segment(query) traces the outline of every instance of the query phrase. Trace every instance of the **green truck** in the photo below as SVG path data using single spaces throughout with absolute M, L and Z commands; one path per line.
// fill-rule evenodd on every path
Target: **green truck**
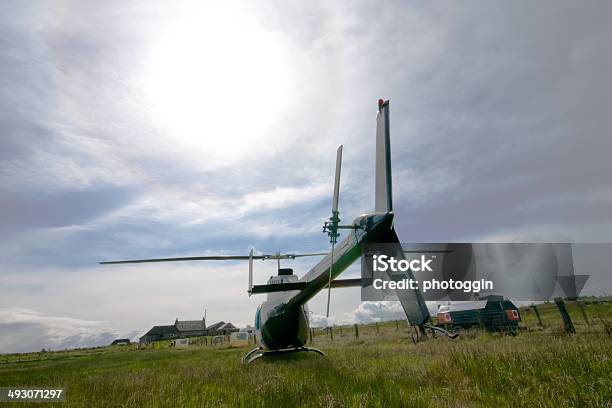
M 460 331 L 472 328 L 481 328 L 491 332 L 505 332 L 513 334 L 517 332 L 521 318 L 518 307 L 509 300 L 502 296 L 494 295 L 483 297 L 479 301 L 463 302 L 439 306 L 437 316 L 437 326 L 438 326 L 450 331 Z

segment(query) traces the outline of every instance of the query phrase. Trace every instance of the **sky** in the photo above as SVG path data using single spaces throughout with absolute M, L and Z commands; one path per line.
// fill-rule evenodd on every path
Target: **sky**
M 154 325 L 201 318 L 206 309 L 208 323 L 223 320 L 242 325 L 251 323 L 260 297 L 247 297 L 247 265 L 241 262 L 100 266 L 101 260 L 217 254 L 323 251 L 330 245 L 320 228 L 330 212 L 336 146 L 345 144 L 339 213 L 344 221 L 373 209 L 374 144 L 376 100 L 390 99 L 394 197 L 397 233 L 404 242 L 511 242 L 515 241 L 612 242 L 612 177 L 610 122 L 612 101 L 611 2 L 576 3 L 567 1 L 369 2 L 313 2 L 87 1 L 39 2 L 5 1 L 0 3 L 0 235 L 0 353 L 106 344 L 118 336 L 136 337 Z M 340 289 L 332 294 L 332 322 L 350 322 L 402 316 L 398 305 L 360 303 L 358 289 Z M 255 264 L 255 282 L 263 283 L 276 270 L 273 262 Z M 310 302 L 313 323 L 321 320 L 326 299 L 324 292 Z M 591 280 L 584 291 L 602 295 L 611 289 Z M 305 273 L 313 260 L 291 263 L 298 275 Z M 346 276 L 360 273 L 353 267 Z

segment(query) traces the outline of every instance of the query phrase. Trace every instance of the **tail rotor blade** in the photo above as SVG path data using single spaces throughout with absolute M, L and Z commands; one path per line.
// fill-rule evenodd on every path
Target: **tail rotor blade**
M 248 291 L 249 297 L 251 296 L 253 284 L 253 249 L 251 249 L 249 255 L 249 272 Z
M 326 319 L 330 318 L 329 317 L 329 313 L 331 296 L 332 278 L 332 274 L 334 257 L 334 249 L 335 245 L 336 244 L 332 243 L 331 252 L 331 260 L 329 272 L 328 288 L 326 314 Z
M 344 146 L 340 145 L 337 150 L 336 165 L 335 173 L 334 190 L 333 194 L 332 213 L 338 213 L 339 192 L 340 182 L 341 171 L 342 153 L 343 147 Z
M 333 270 L 334 254 L 334 249 L 338 236 L 338 223 L 340 222 L 338 209 L 339 201 L 339 194 L 341 171 L 342 154 L 343 146 L 339 145 L 337 151 L 334 186 L 332 209 L 332 216 L 330 220 L 329 234 L 331 243 L 331 260 L 328 279 L 328 288 L 326 314 L 326 318 L 329 318 L 329 312 L 331 296 L 331 286 Z

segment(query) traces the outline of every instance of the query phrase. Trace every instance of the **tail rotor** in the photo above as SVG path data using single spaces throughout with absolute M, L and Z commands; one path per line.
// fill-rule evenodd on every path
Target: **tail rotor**
M 325 222 L 324 225 L 323 231 L 327 233 L 330 238 L 331 248 L 331 259 L 329 271 L 327 304 L 326 311 L 326 318 L 329 318 L 329 313 L 331 294 L 331 287 L 335 245 L 339 236 L 338 230 L 340 221 L 338 208 L 339 200 L 339 194 L 341 170 L 342 154 L 343 147 L 341 144 L 337 150 L 333 197 L 332 206 L 332 215 L 329 222 Z

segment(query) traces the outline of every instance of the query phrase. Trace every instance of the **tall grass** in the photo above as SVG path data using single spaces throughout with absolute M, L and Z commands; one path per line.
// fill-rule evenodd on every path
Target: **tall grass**
M 318 331 L 313 346 L 326 351 L 327 357 L 303 353 L 259 360 L 244 367 L 239 360 L 248 348 L 194 346 L 186 351 L 166 348 L 122 351 L 119 347 L 108 348 L 97 354 L 83 353 L 80 357 L 0 364 L 0 386 L 64 386 L 67 390 L 66 406 L 188 406 L 247 406 L 251 407 L 302 406 L 350 407 L 363 406 L 383 407 L 396 406 L 470 406 L 538 406 L 548 407 L 571 406 L 612 406 L 612 342 L 601 324 L 595 321 L 591 327 L 574 316 L 578 334 L 565 336 L 551 323 L 548 328 L 522 332 L 516 337 L 473 331 L 454 341 L 439 337 L 415 344 L 402 340 L 410 334 L 404 323 L 398 331 L 394 322 L 379 325 L 379 334 L 374 326 L 361 327 L 358 341 L 350 327 L 335 330 L 333 342 L 323 331 Z

